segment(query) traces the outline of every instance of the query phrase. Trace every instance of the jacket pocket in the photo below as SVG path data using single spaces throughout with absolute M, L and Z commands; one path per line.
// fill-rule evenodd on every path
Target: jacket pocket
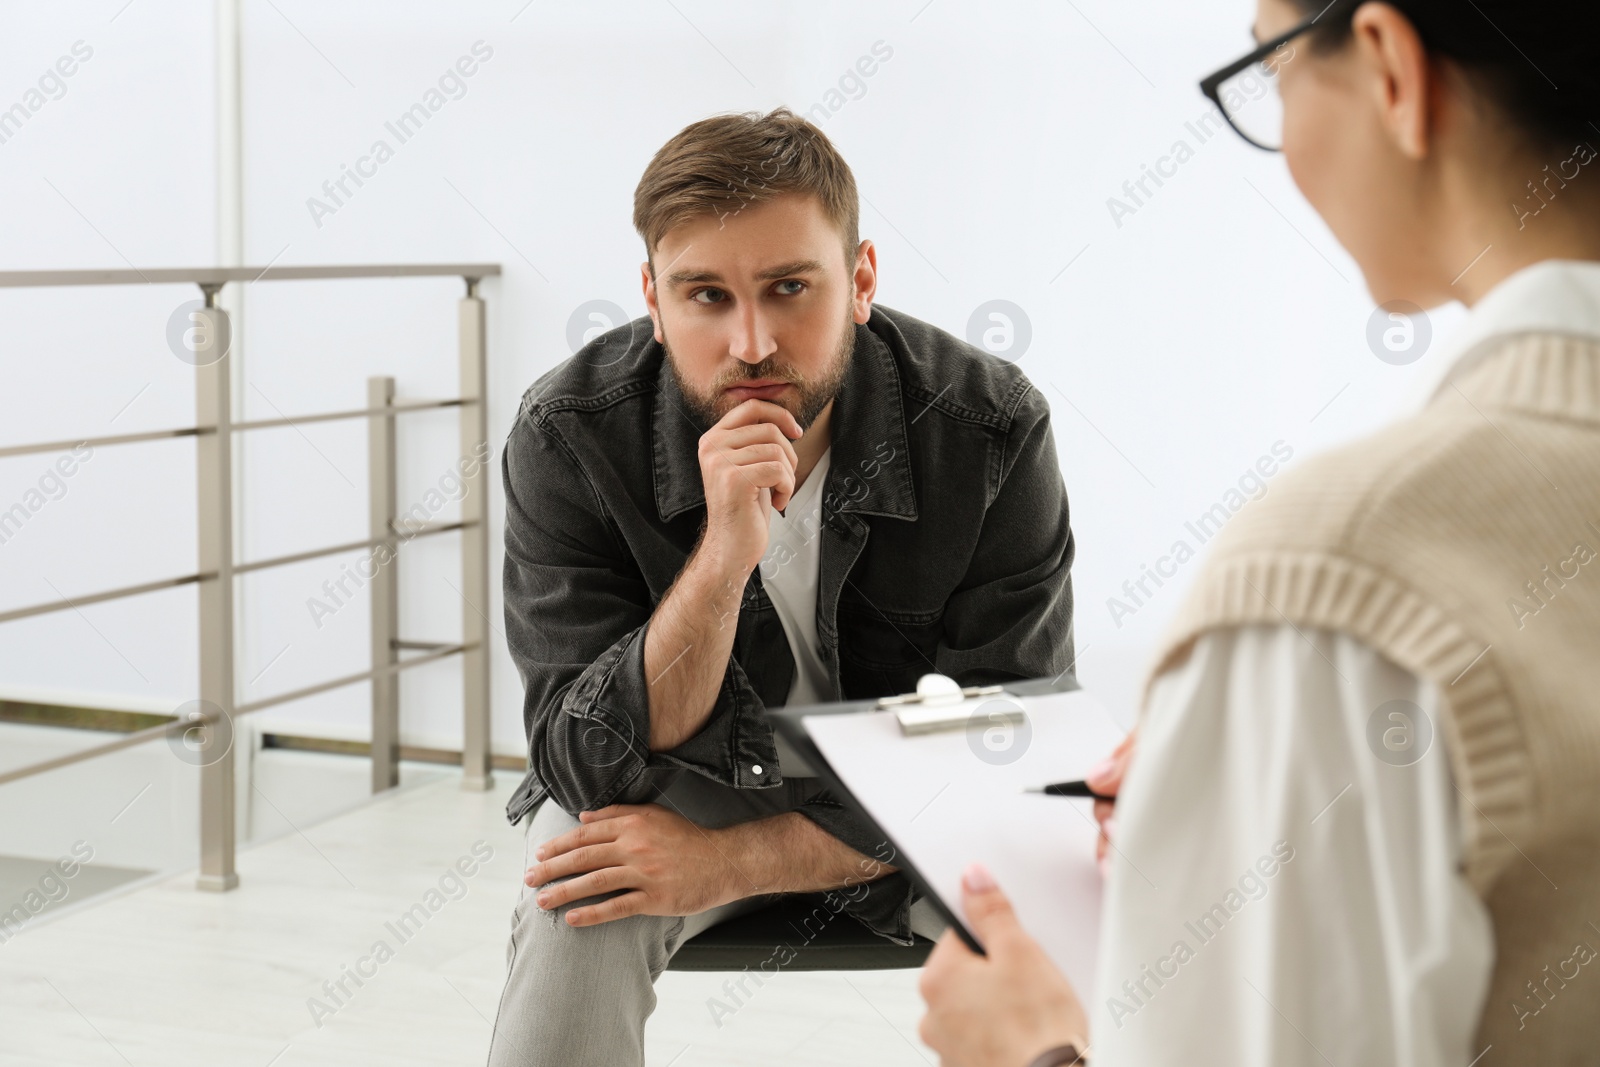
M 918 674 L 933 671 L 935 654 L 943 629 L 942 616 L 911 616 L 877 612 L 870 608 L 848 610 L 842 603 L 839 610 L 840 660 L 863 668 L 898 670 L 919 667 Z

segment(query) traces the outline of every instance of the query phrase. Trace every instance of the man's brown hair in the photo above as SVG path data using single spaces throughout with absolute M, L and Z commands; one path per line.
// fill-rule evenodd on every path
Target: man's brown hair
M 765 114 L 754 112 L 713 117 L 688 125 L 659 149 L 642 175 L 635 192 L 633 223 L 645 242 L 652 264 L 655 246 L 673 226 L 710 212 L 723 219 L 749 206 L 790 192 L 817 196 L 830 220 L 842 231 L 847 260 L 852 262 L 859 242 L 859 209 L 857 189 L 849 166 L 820 129 L 784 106 Z

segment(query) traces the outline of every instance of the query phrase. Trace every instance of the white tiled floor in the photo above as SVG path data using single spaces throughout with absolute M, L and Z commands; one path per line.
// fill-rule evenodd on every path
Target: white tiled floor
M 240 890 L 220 895 L 198 892 L 189 873 L 94 902 L 33 926 L 0 948 L 0 1067 L 43 1064 L 294 1067 L 382 1063 L 396 1066 L 483 1063 L 502 978 L 509 911 L 519 885 L 522 839 L 501 814 L 515 776 L 501 773 L 491 794 L 463 793 L 455 776 L 398 791 L 365 807 L 239 854 Z M 719 1027 L 706 1007 L 727 976 L 668 972 L 657 984 L 659 1005 L 646 1030 L 648 1067 L 835 1067 L 933 1064 L 937 1057 L 914 1037 L 921 1010 L 915 971 L 779 974 Z M 465 896 L 444 902 L 404 944 L 386 926 L 424 898 L 445 870 L 482 840 L 494 854 L 466 884 Z M 314 1019 L 308 1002 L 383 939 L 396 952 L 330 1016 Z

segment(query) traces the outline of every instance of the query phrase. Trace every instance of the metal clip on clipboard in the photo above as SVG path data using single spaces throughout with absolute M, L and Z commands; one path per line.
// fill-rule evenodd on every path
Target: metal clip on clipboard
M 880 710 L 893 709 L 903 734 L 908 736 L 964 728 L 972 717 L 973 709 L 965 705 L 967 700 L 974 697 L 997 696 L 1006 692 L 1004 685 L 961 687 L 952 679 L 941 674 L 932 673 L 921 676 L 915 693 L 879 698 L 876 707 Z M 1025 711 L 1018 702 L 1008 701 L 1009 706 L 997 707 L 985 712 L 985 726 L 1007 724 L 1020 725 L 1025 719 Z

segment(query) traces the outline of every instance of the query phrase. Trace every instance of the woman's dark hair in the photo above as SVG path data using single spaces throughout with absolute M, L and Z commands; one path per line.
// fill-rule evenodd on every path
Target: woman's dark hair
M 1533 144 L 1551 148 L 1569 148 L 1579 141 L 1600 146 L 1600 4 L 1594 0 L 1386 0 L 1412 22 L 1430 53 L 1453 60 L 1476 89 L 1523 129 Z M 1328 13 L 1313 42 L 1334 47 L 1350 37 L 1352 16 L 1361 3 L 1345 0 Z M 1328 0 L 1292 0 L 1309 15 L 1328 8 Z

